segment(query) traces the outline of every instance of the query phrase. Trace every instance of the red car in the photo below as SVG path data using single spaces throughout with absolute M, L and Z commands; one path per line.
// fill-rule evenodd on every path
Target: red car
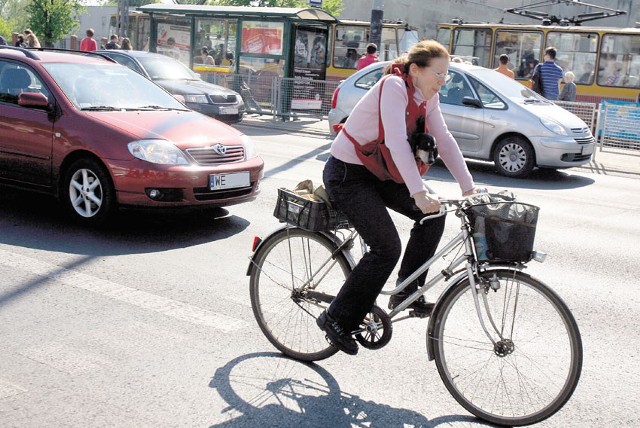
M 76 221 L 92 225 L 104 223 L 118 207 L 226 206 L 255 199 L 263 173 L 263 160 L 257 156 L 253 144 L 246 135 L 216 120 L 189 110 L 179 101 L 157 85 L 130 69 L 101 56 L 0 46 L 0 183 L 56 195 Z

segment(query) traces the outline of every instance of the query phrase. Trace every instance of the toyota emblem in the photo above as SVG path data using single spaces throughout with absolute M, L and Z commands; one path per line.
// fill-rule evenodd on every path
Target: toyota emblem
M 225 155 L 227 150 L 226 146 L 223 145 L 218 143 L 212 146 L 213 151 L 220 155 Z

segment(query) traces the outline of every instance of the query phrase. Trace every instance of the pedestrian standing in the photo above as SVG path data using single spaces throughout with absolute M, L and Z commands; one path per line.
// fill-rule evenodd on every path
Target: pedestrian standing
M 26 43 L 25 42 L 24 36 L 22 34 L 18 34 L 16 37 L 15 47 L 20 47 L 24 48 L 28 47 Z
M 25 29 L 24 34 L 25 42 L 29 48 L 39 48 L 42 46 L 41 45 L 36 35 L 29 29 Z
M 80 44 L 80 50 L 83 51 L 95 51 L 99 48 L 96 41 L 93 37 L 95 33 L 94 34 L 94 29 L 90 28 L 86 30 L 86 37 L 82 39 L 81 43 Z
M 545 49 L 544 58 L 544 62 L 535 67 L 531 82 L 532 86 L 534 78 L 539 74 L 542 84 L 542 95 L 549 100 L 557 100 L 559 95 L 560 81 L 563 77 L 564 73 L 562 68 L 555 63 L 557 52 L 556 47 L 549 47 Z
M 513 79 L 515 78 L 515 73 L 511 70 L 508 67 L 509 61 L 510 63 L 509 58 L 507 54 L 501 54 L 499 58 L 500 66 L 494 70 L 504 75 Z
M 110 41 L 105 45 L 105 49 L 110 49 L 108 50 L 116 49 L 120 49 L 121 47 L 119 43 L 118 45 L 118 36 L 114 34 L 110 36 Z
M 373 43 L 369 43 L 366 48 L 366 55 L 365 55 L 358 59 L 356 67 L 357 71 L 369 65 L 379 61 L 377 53 L 377 45 Z
M 560 96 L 559 94 L 558 100 L 569 101 L 576 101 L 576 96 L 577 88 L 575 82 L 574 84 L 575 76 L 572 71 L 567 71 L 564 75 L 565 84 L 561 91 Z
M 129 38 L 126 37 L 122 39 L 121 49 L 124 50 L 133 50 L 131 42 Z

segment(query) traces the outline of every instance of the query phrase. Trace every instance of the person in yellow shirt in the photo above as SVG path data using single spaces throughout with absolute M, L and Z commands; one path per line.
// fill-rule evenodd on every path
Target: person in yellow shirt
M 494 70 L 503 74 L 508 77 L 514 79 L 515 75 L 513 71 L 509 69 L 507 65 L 509 64 L 509 58 L 507 54 L 501 54 L 499 58 L 499 60 L 500 64 L 498 68 L 494 69 Z

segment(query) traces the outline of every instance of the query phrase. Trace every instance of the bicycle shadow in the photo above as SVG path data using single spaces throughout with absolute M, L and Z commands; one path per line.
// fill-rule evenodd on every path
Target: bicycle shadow
M 222 412 L 228 419 L 224 422 L 213 424 L 209 428 L 237 428 L 250 426 L 273 427 L 335 427 L 358 426 L 393 428 L 410 426 L 419 427 L 431 427 L 463 425 L 492 426 L 472 416 L 452 415 L 430 420 L 413 410 L 395 407 L 365 399 L 341 390 L 335 378 L 323 368 L 315 364 L 296 361 L 275 352 L 262 352 L 239 356 L 217 369 L 209 384 L 228 405 Z

